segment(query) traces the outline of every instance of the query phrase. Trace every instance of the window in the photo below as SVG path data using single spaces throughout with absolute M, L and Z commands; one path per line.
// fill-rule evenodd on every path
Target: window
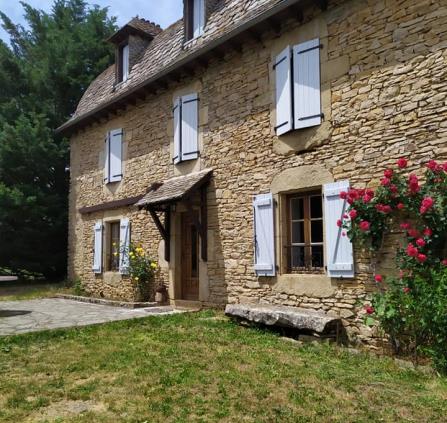
M 199 155 L 198 138 L 198 95 L 196 93 L 177 98 L 174 104 L 174 149 L 173 160 L 174 164 L 189 160 L 197 159 Z
M 320 125 L 323 117 L 321 110 L 320 65 L 320 52 L 321 46 L 319 38 L 290 47 L 288 45 L 277 57 L 273 66 L 275 72 L 276 86 L 276 123 L 275 130 L 277 135 L 282 135 L 294 129 L 300 129 Z
M 205 0 L 187 0 L 186 4 L 185 17 L 185 34 L 186 40 L 190 40 L 199 36 L 203 34 L 205 23 Z
M 310 193 L 292 195 L 287 197 L 288 213 L 288 243 L 287 247 L 288 251 L 288 273 L 303 272 L 321 272 L 324 267 L 323 223 L 323 218 L 322 199 L 321 192 L 314 192 Z
M 118 82 L 124 82 L 128 79 L 129 73 L 129 46 L 128 44 L 124 44 L 118 47 Z
M 123 176 L 122 171 L 122 149 L 123 129 L 116 129 L 118 130 L 113 130 L 107 133 L 105 140 L 105 150 L 104 173 L 104 183 L 112 183 L 121 181 Z
M 120 267 L 120 220 L 115 222 L 111 222 L 107 224 L 106 233 L 108 237 L 106 245 L 107 245 L 106 258 L 107 267 L 106 270 L 111 271 L 119 271 Z

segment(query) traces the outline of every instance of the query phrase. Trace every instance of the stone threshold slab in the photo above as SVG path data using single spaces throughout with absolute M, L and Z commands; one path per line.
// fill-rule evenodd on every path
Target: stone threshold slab
M 67 294 L 56 294 L 54 298 L 59 298 L 87 303 L 119 307 L 132 309 L 143 308 L 158 307 L 161 305 L 156 302 L 129 302 L 113 300 L 107 300 L 109 299 L 91 297 L 79 296 Z
M 242 304 L 228 304 L 224 313 L 228 316 L 247 320 L 252 322 L 269 326 L 276 326 L 294 328 L 300 330 L 310 331 L 321 334 L 329 331 L 341 323 L 340 319 L 336 317 L 312 310 L 278 305 Z

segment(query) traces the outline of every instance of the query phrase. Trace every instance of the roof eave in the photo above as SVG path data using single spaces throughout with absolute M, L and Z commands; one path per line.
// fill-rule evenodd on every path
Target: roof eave
M 218 47 L 235 37 L 250 29 L 260 23 L 272 17 L 290 7 L 298 3 L 303 3 L 305 0 L 283 0 L 275 6 L 268 10 L 243 23 L 224 35 L 213 40 L 197 50 L 188 55 L 182 59 L 169 65 L 160 72 L 145 80 L 131 89 L 127 91 L 107 102 L 105 102 L 88 112 L 66 122 L 54 131 L 58 134 L 66 134 L 70 130 L 74 130 L 83 122 L 91 118 L 101 111 L 117 103 L 120 103 L 145 87 L 155 82 L 161 78 L 208 53 Z

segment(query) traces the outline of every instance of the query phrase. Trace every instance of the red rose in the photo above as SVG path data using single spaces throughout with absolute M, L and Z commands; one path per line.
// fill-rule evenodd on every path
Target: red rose
M 365 309 L 366 313 L 370 315 L 374 313 L 375 311 L 374 307 L 370 306 L 365 306 Z
M 427 256 L 425 254 L 419 253 L 417 256 L 417 261 L 421 263 L 423 263 L 427 260 Z
M 431 160 L 426 164 L 427 168 L 428 168 L 434 172 L 435 171 L 438 169 L 438 165 L 436 161 L 435 160 Z
M 371 189 L 366 189 L 365 194 L 366 195 L 370 196 L 372 199 L 374 196 L 374 191 Z
M 404 293 L 408 294 L 411 290 L 409 287 L 404 287 L 403 290 Z
M 421 238 L 419 238 L 416 240 L 416 244 L 420 247 L 424 247 L 426 244 L 425 240 Z
M 407 161 L 405 158 L 400 158 L 397 162 L 398 167 L 402 169 L 407 167 L 408 162 Z
M 419 231 L 413 228 L 408 230 L 408 236 L 409 236 L 413 238 L 415 238 L 419 237 Z
M 397 193 L 398 191 L 398 189 L 396 185 L 392 184 L 390 186 L 390 191 L 393 193 Z
M 383 178 L 382 178 L 380 182 L 382 186 L 386 186 L 390 185 L 391 181 L 389 178 L 385 177 Z
M 396 207 L 397 209 L 402 210 L 406 207 L 405 206 L 403 203 L 398 203 Z
M 374 278 L 377 283 L 381 283 L 383 282 L 383 278 L 382 276 L 378 274 L 379 275 L 375 275 L 375 278 Z
M 343 213 L 343 219 L 348 219 L 349 216 L 345 213 L 344 215 Z
M 430 197 L 426 197 L 421 201 L 420 212 L 421 214 L 425 214 L 426 212 L 430 210 L 434 203 L 434 200 Z
M 433 233 L 431 229 L 427 227 L 427 228 L 424 229 L 423 234 L 428 237 L 431 237 Z
M 343 220 L 339 219 L 337 221 L 337 226 L 340 227 L 342 226 L 342 221 Z
M 343 191 L 341 191 L 339 195 L 341 199 L 346 199 L 347 197 L 347 192 Z
M 359 225 L 360 229 L 364 232 L 365 232 L 369 231 L 370 227 L 370 223 L 367 221 L 361 221 Z
M 447 259 L 444 259 L 441 261 L 442 265 L 447 266 Z
M 400 224 L 400 228 L 404 230 L 408 230 L 410 228 L 410 224 L 405 222 Z
M 356 218 L 358 214 L 356 210 L 355 209 L 351 209 L 349 213 L 349 217 L 352 219 L 355 219 Z
M 409 257 L 416 257 L 418 254 L 418 250 L 413 244 L 409 243 L 407 247 L 406 252 Z
M 447 171 L 447 162 L 443 164 L 442 165 L 442 169 L 445 171 Z
M 366 194 L 363 197 L 363 201 L 365 204 L 370 202 L 371 201 L 373 197 L 370 196 Z
M 384 172 L 384 176 L 387 178 L 391 178 L 393 175 L 393 170 L 391 169 L 386 169 Z
M 408 181 L 409 187 L 411 193 L 416 193 L 420 191 L 419 181 L 417 176 L 413 174 L 412 173 L 409 177 Z

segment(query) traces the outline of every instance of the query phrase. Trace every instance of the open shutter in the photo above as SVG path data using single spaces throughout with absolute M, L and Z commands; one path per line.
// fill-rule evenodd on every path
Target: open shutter
M 347 208 L 347 204 L 346 200 L 340 198 L 340 192 L 349 190 L 349 181 L 339 181 L 341 182 L 332 183 L 324 185 L 324 213 L 326 242 L 327 268 L 328 276 L 336 278 L 350 278 L 354 277 L 353 247 L 350 239 L 346 236 L 342 236 L 343 229 L 337 226 L 337 220 L 343 218 Z
M 198 95 L 196 93 L 188 95 L 182 97 L 181 114 L 181 161 L 196 159 L 198 157 Z
M 204 24 L 205 13 L 204 6 L 204 0 L 193 0 L 194 3 L 193 8 L 193 36 L 196 37 L 200 36 L 203 32 Z
M 275 276 L 276 272 L 275 265 L 274 223 L 274 203 L 272 193 L 257 195 L 254 199 L 253 208 L 254 206 L 254 227 L 255 261 L 254 268 L 258 276 Z
M 105 146 L 104 151 L 105 155 L 104 168 L 104 181 L 105 183 L 109 183 L 110 179 L 110 133 L 107 133 L 107 135 L 105 139 Z
M 97 221 L 94 227 L 94 242 L 93 261 L 93 265 L 92 270 L 93 268 L 94 273 L 98 273 L 98 274 L 102 272 L 102 248 L 103 230 L 103 226 L 102 221 Z
M 123 133 L 122 129 L 110 131 L 110 141 L 109 143 L 110 147 L 109 162 L 110 160 L 109 175 L 109 182 L 117 182 L 121 181 L 122 177 L 122 139 Z
M 119 270 L 121 274 L 127 274 L 129 266 L 129 257 L 130 235 L 130 222 L 128 218 L 123 218 L 120 222 L 120 255 Z
M 293 50 L 294 70 L 294 120 L 296 129 L 314 126 L 321 124 L 322 116 L 321 105 L 320 68 L 320 39 L 316 39 L 294 46 Z
M 127 80 L 129 75 L 129 45 L 125 45 L 123 48 L 122 53 L 122 70 L 123 76 L 122 80 L 123 82 Z
M 283 134 L 293 129 L 292 98 L 291 54 L 290 46 L 287 46 L 287 48 L 277 56 L 276 60 L 273 67 L 274 67 L 276 79 L 276 122 L 275 131 L 278 136 Z
M 180 163 L 181 159 L 181 103 L 181 99 L 176 99 L 174 103 L 173 113 L 174 115 L 174 151 L 173 160 L 174 164 Z

